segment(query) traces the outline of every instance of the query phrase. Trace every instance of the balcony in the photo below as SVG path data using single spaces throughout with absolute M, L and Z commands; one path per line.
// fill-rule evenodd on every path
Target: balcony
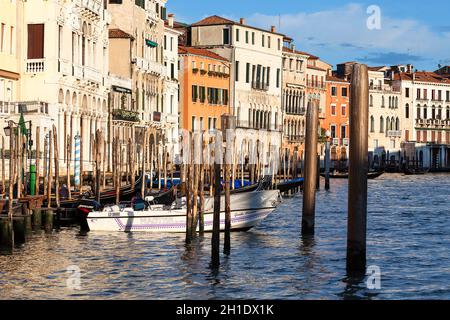
M 159 20 L 158 13 L 157 15 L 156 11 L 152 10 L 146 10 L 146 17 L 147 21 L 154 22 L 152 23 L 157 23 Z
M 81 12 L 82 17 L 87 18 L 93 18 L 97 19 L 100 18 L 103 8 L 103 1 L 99 0 L 77 0 L 78 4 L 81 8 Z
M 161 112 L 153 112 L 152 115 L 152 121 L 155 122 L 161 122 L 162 118 L 162 116 Z
M 91 67 L 84 67 L 84 78 L 89 81 L 94 83 L 101 84 L 103 79 L 103 77 L 99 70 L 95 69 Z
M 303 142 L 304 140 L 304 135 L 289 135 L 288 137 L 288 141 L 291 142 Z
M 113 75 L 112 74 L 109 78 L 112 86 L 115 86 L 131 90 L 132 88 L 132 83 L 131 79 L 128 79 Z
M 149 62 L 147 60 L 140 57 L 137 57 L 133 59 L 133 63 L 137 66 L 135 67 L 145 72 L 149 70 Z
M 4 101 L 0 101 L 0 116 L 5 115 L 9 115 L 9 114 L 14 107 L 14 105 L 13 103 Z
M 326 87 L 325 83 L 317 82 L 309 80 L 307 82 L 307 87 L 312 88 L 320 89 L 324 90 Z
M 343 138 L 342 141 L 343 146 L 349 146 L 349 138 Z
M 427 102 L 430 100 L 426 97 L 418 97 L 416 100 L 416 101 L 421 102 Z
M 41 73 L 45 72 L 45 59 L 30 59 L 26 61 L 26 73 L 30 73 L 34 74 Z
M 252 84 L 252 89 L 259 90 L 268 91 L 269 87 L 269 84 L 267 83 L 262 82 L 258 81 L 253 81 Z
M 170 124 L 176 124 L 178 121 L 178 116 L 174 114 L 167 114 L 166 117 L 166 122 Z
M 151 73 L 158 75 L 164 75 L 165 73 L 164 66 L 158 62 L 152 61 L 147 61 L 148 65 L 148 72 Z
M 305 115 L 306 111 L 306 108 L 305 107 L 301 107 L 296 110 L 285 110 L 286 114 L 291 115 L 298 115 L 302 116 Z
M 73 76 L 79 80 L 82 80 L 84 76 L 83 68 L 82 66 L 74 65 L 73 66 Z
M 400 138 L 402 134 L 402 131 L 400 130 L 388 130 L 387 133 L 387 137 L 394 138 Z
M 338 138 L 333 138 L 332 141 L 332 145 L 337 146 L 341 145 L 340 144 L 340 139 Z
M 72 74 L 72 65 L 68 60 L 64 59 L 59 59 L 58 64 L 58 68 L 59 72 L 63 74 L 64 76 L 68 76 Z
M 134 111 L 130 110 L 118 109 L 114 109 L 112 112 L 113 120 L 117 120 L 133 122 L 138 122 L 140 121 L 139 112 Z

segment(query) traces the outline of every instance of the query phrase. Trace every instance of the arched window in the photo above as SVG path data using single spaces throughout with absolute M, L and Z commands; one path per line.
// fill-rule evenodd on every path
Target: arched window
M 374 132 L 375 123 L 374 122 L 374 118 L 372 115 L 370 118 L 370 132 Z
M 385 106 L 385 98 L 386 97 L 382 96 L 382 102 L 381 107 L 384 108 Z
M 395 99 L 395 108 L 398 108 L 398 101 L 399 101 L 397 96 Z
M 399 119 L 397 116 L 395 126 L 395 130 L 398 131 L 400 130 L 400 124 Z
M 380 118 L 380 133 L 383 133 L 384 131 L 384 119 L 382 115 Z M 389 118 L 386 120 L 389 121 Z
M 373 107 L 373 95 L 370 95 L 369 104 L 370 107 Z
M 389 98 L 389 108 L 393 107 L 392 106 L 392 100 L 390 96 Z
M 406 104 L 405 109 L 405 118 L 408 119 L 409 117 L 409 104 Z
M 450 120 L 450 107 L 447 107 L 446 114 L 446 119 L 449 120 Z

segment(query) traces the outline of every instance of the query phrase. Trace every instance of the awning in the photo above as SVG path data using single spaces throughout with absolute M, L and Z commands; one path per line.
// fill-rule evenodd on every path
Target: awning
M 146 41 L 146 45 L 153 48 L 158 46 L 159 45 L 155 42 L 147 39 L 144 41 Z

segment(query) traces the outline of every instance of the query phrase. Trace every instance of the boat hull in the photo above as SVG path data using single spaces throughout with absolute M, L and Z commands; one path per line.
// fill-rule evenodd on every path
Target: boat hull
M 87 217 L 88 226 L 91 231 L 111 231 L 134 232 L 138 231 L 149 232 L 157 232 L 182 233 L 186 231 L 186 207 L 176 208 L 164 206 L 153 206 L 143 211 L 135 211 L 131 208 L 122 209 L 118 206 L 109 207 L 101 211 L 90 212 Z M 277 206 L 281 202 L 281 197 L 278 190 L 271 190 L 269 191 L 260 191 L 231 195 L 231 230 L 247 230 L 255 226 L 269 215 Z M 204 231 L 208 232 L 213 230 L 213 209 L 214 198 L 206 198 L 205 202 L 204 225 Z M 223 209 L 220 214 L 220 230 L 225 230 L 225 213 Z M 221 197 L 221 208 L 224 208 L 224 197 Z
M 179 209 L 163 215 L 153 214 L 148 211 L 126 215 L 122 212 L 115 212 L 111 213 L 107 216 L 88 216 L 87 220 L 90 231 L 123 232 L 148 232 L 171 233 L 186 233 L 186 209 Z M 266 218 L 275 208 L 265 208 L 252 210 L 231 212 L 231 231 L 248 230 L 256 225 Z M 213 230 L 213 213 L 205 213 L 204 218 L 204 232 L 210 232 Z M 221 211 L 220 218 L 220 229 L 222 232 L 225 228 L 225 213 Z

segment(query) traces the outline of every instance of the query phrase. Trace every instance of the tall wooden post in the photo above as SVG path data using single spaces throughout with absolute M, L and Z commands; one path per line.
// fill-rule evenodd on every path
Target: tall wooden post
M 38 125 L 36 128 L 36 139 L 35 137 L 36 143 L 36 160 L 35 164 L 36 168 L 36 183 L 35 185 L 36 195 L 39 195 L 40 193 L 40 128 Z
M 115 139 L 115 144 L 116 144 L 115 148 L 116 166 L 117 164 L 116 173 L 116 182 L 115 186 L 116 196 L 116 204 L 120 204 L 120 192 L 122 176 L 121 167 L 121 152 L 120 137 L 118 134 Z
M 5 158 L 4 145 L 5 141 L 4 140 L 4 136 L 2 136 L 2 141 L 1 158 L 2 178 L 2 193 L 5 194 L 6 194 L 6 189 L 5 168 Z
M 96 132 L 96 140 L 95 147 L 96 145 L 95 156 L 95 168 L 96 172 L 95 176 L 96 176 L 95 182 L 96 182 L 95 188 L 96 196 L 96 201 L 100 203 L 100 187 L 101 167 L 101 155 L 103 147 L 102 136 L 102 131 L 98 129 Z
M 80 180 L 79 178 L 80 184 L 79 183 L 80 191 L 83 185 L 84 163 L 84 145 L 83 147 L 84 141 L 84 136 L 82 135 L 80 135 L 80 141 L 79 139 L 80 147 L 80 167 L 79 165 L 80 173 Z
M 46 195 L 47 195 L 47 191 L 48 175 L 48 158 L 49 146 L 47 136 L 46 136 L 44 140 L 44 146 L 43 173 L 43 194 Z M 50 135 L 50 133 L 47 134 Z
M 200 162 L 201 148 L 201 132 L 195 132 L 193 140 L 194 144 L 193 145 L 193 161 L 194 172 L 193 183 L 193 192 L 192 211 L 192 215 L 193 219 L 192 224 L 192 234 L 195 235 L 197 229 L 198 223 L 198 191 L 200 170 L 200 166 L 201 160 Z
M 52 131 L 49 131 L 48 150 L 49 150 L 48 159 L 48 167 L 47 188 L 47 204 L 48 208 L 50 208 L 52 204 L 52 164 L 53 150 L 52 135 Z
M 22 169 L 23 161 L 22 163 L 23 153 L 23 136 L 20 128 L 17 129 L 18 133 L 16 146 L 17 154 L 17 162 L 16 160 L 17 168 L 17 198 L 21 198 L 22 196 L 23 177 L 22 173 L 23 167 Z
M 318 106 L 311 100 L 307 109 L 306 122 L 305 155 L 305 173 L 304 184 L 303 201 L 302 224 L 302 235 L 306 236 L 314 234 L 315 222 L 315 208 L 316 186 L 317 164 L 317 152 L 318 130 Z
M 369 96 L 368 69 L 366 65 L 356 64 L 353 67 L 351 86 L 351 92 L 350 129 L 349 174 L 348 209 L 347 259 L 347 272 L 365 273 L 366 264 L 366 234 L 367 212 L 367 183 L 368 161 L 368 114 Z
M 72 138 L 70 134 L 67 135 L 66 150 L 67 154 L 66 157 L 67 163 L 66 170 L 67 168 L 66 179 L 66 183 L 68 191 L 68 196 L 70 200 L 72 198 L 71 193 L 71 163 L 72 143 Z
M 14 139 L 15 135 L 14 134 L 13 124 L 11 120 L 9 123 L 10 132 L 10 145 L 9 149 L 10 153 L 9 166 L 9 192 L 8 211 L 8 215 L 10 222 L 12 219 L 13 212 L 13 208 L 14 188 L 14 176 L 15 158 L 14 143 L 15 145 Z
M 53 125 L 54 149 L 54 153 L 55 171 L 55 196 L 57 208 L 61 207 L 60 206 L 59 185 L 59 154 L 58 139 L 57 134 L 56 127 L 57 126 Z
M 221 179 L 220 172 L 221 174 L 222 150 L 222 138 L 220 132 L 216 132 L 214 156 L 214 202 L 213 225 L 213 232 L 211 242 L 212 253 L 211 268 L 218 268 L 220 264 L 220 256 L 219 252 L 220 248 L 220 223 L 221 189 Z
M 146 152 L 148 141 L 148 131 L 146 128 L 143 133 L 143 137 L 142 152 L 142 171 L 141 190 L 141 197 L 143 200 L 145 196 L 146 182 L 146 173 L 145 175 L 146 167 L 146 160 L 147 152 Z M 150 179 L 150 183 L 152 183 L 151 180 L 151 176 Z
M 330 142 L 327 137 L 325 153 L 325 190 L 329 190 L 330 188 Z
M 136 178 L 135 171 L 135 150 L 136 150 L 135 146 L 130 137 L 129 141 L 130 149 L 130 154 L 131 176 L 131 186 L 133 193 L 135 190 L 135 176 Z

